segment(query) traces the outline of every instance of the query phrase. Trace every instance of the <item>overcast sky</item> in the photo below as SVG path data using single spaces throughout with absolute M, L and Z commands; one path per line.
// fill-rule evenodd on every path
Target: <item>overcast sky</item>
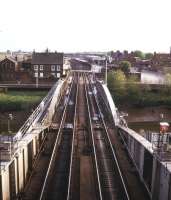
M 171 45 L 171 11 L 170 13 L 171 4 L 171 0 L 0 0 L 1 9 L 0 16 L 0 50 L 5 50 L 9 49 L 14 50 L 33 50 L 40 51 L 46 49 L 47 47 L 52 50 L 68 52 L 85 51 L 95 51 L 124 50 L 141 50 L 147 52 L 151 51 L 164 52 L 168 52 Z

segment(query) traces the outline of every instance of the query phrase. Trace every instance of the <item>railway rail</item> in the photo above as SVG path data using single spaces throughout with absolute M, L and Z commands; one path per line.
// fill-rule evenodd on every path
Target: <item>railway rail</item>
M 68 97 L 69 92 L 72 84 L 72 79 L 71 77 L 69 82 L 68 80 L 67 86 L 63 90 L 63 91 L 60 96 L 58 101 L 56 104 L 55 113 L 52 120 L 51 126 L 46 130 L 44 139 L 40 148 L 39 152 L 34 160 L 33 167 L 31 172 L 28 178 L 25 186 L 23 191 L 19 196 L 21 195 L 21 199 L 25 200 L 30 199 L 35 200 L 39 199 L 41 191 L 42 186 L 43 186 L 46 175 L 53 150 L 53 149 L 57 135 L 61 120 L 63 116 L 64 110 L 66 106 L 66 100 Z
M 78 73 L 73 73 L 73 79 L 69 90 L 67 90 L 66 95 L 61 99 L 64 101 L 64 105 L 60 102 L 58 109 L 61 111 L 54 114 L 52 127 L 51 128 L 56 135 L 53 140 L 54 146 L 51 151 L 51 157 L 49 160 L 49 164 L 46 171 L 46 175 L 43 182 L 39 196 L 39 200 L 49 200 L 58 199 L 64 200 L 91 199 L 104 200 L 117 199 L 126 200 L 130 199 L 127 190 L 114 150 L 112 146 L 104 120 L 96 96 L 96 91 L 95 87 L 84 73 L 76 72 Z M 91 178 L 83 177 L 85 173 L 80 173 L 84 168 L 80 166 L 87 165 L 87 162 L 90 169 L 86 171 L 87 176 L 91 175 Z M 80 185 L 85 182 L 87 180 L 85 188 Z M 83 137 L 83 140 L 79 142 L 79 137 Z M 91 194 L 86 194 L 88 190 Z
M 73 103 L 76 101 L 77 97 L 77 87 L 78 87 L 76 74 L 73 79 L 74 79 L 72 84 L 71 89 L 66 100 L 66 107 L 65 105 L 63 116 L 60 125 L 52 154 L 51 160 L 48 169 L 44 183 L 42 189 L 40 197 L 40 200 L 45 199 L 67 199 L 68 194 L 68 190 L 70 182 L 70 174 L 72 163 L 72 158 L 71 160 L 73 150 L 74 132 L 75 127 L 74 126 L 76 105 Z
M 119 199 L 126 200 L 130 199 L 124 179 L 119 166 L 118 161 L 116 156 L 111 142 L 109 136 L 103 116 L 101 111 L 99 105 L 98 101 L 96 97 L 96 89 L 91 83 L 88 78 L 86 78 L 87 82 L 87 92 L 89 99 L 88 97 L 89 111 L 89 116 L 91 129 L 93 146 L 95 164 L 96 168 L 96 171 L 98 179 L 98 185 L 100 197 L 100 199 Z
M 73 149 L 72 160 L 72 164 L 70 178 L 70 184 L 68 188 L 68 193 L 67 200 L 74 200 L 78 199 L 87 200 L 87 199 L 91 200 L 100 199 L 98 188 L 96 185 L 97 182 L 95 173 L 94 172 L 94 166 L 92 156 L 92 144 L 89 125 L 89 120 L 88 110 L 86 90 L 86 83 L 84 73 L 76 72 L 79 74 L 79 78 L 78 83 L 79 83 L 78 92 L 78 98 L 76 102 L 77 108 L 76 107 L 75 128 L 76 126 L 75 133 L 75 144 Z

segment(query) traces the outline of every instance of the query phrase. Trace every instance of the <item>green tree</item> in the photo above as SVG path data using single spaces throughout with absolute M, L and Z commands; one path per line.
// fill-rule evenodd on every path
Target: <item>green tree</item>
M 169 73 L 168 72 L 165 76 L 165 81 L 164 85 L 165 83 L 164 88 L 164 93 L 169 94 L 171 94 L 171 74 Z
M 131 67 L 131 63 L 128 61 L 121 61 L 119 65 L 121 70 L 126 74 L 130 72 Z
M 169 86 L 171 86 L 171 74 L 169 73 L 168 72 L 165 76 L 165 84 Z
M 134 53 L 135 57 L 139 57 L 140 59 L 144 59 L 145 57 L 144 53 L 141 51 L 138 50 L 134 51 Z
M 152 53 L 146 53 L 145 55 L 145 59 L 152 59 L 153 55 Z
M 113 71 L 108 73 L 108 85 L 109 89 L 113 95 L 119 99 L 120 99 L 124 96 L 126 95 L 126 77 L 123 71 L 119 70 L 117 71 Z
M 140 98 L 141 93 L 141 89 L 138 83 L 138 81 L 136 77 L 131 76 L 127 81 L 127 89 L 128 95 L 130 99 L 137 99 L 137 101 L 139 96 Z

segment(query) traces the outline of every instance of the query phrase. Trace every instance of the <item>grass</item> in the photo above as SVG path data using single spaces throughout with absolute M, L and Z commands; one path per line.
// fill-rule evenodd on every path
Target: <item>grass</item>
M 10 111 L 23 110 L 32 107 L 34 105 L 38 104 L 41 100 L 47 93 L 46 91 L 9 91 L 8 93 L 4 94 L 1 93 L 0 96 L 0 111 Z

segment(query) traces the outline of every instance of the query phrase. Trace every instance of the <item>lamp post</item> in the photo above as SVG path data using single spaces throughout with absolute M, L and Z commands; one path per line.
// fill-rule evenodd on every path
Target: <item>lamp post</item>
M 105 83 L 107 87 L 107 54 L 105 57 Z
M 36 82 L 36 88 L 38 88 L 39 82 L 39 76 L 38 78 L 39 75 L 37 71 Z

